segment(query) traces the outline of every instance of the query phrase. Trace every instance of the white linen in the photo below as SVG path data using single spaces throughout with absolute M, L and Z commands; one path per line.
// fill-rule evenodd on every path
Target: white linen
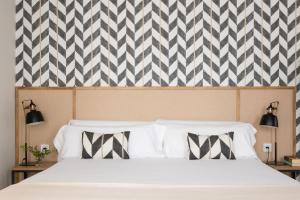
M 58 153 L 59 160 L 70 158 L 81 158 L 82 152 L 82 132 L 87 131 L 99 133 L 112 133 L 122 131 L 130 131 L 129 142 L 128 146 L 129 150 L 129 158 L 152 158 L 163 157 L 163 155 L 157 147 L 162 145 L 162 140 L 163 136 L 156 134 L 152 125 L 137 125 L 135 126 L 112 126 L 114 127 L 106 126 L 101 126 L 96 127 L 88 126 L 66 126 L 62 127 L 57 135 L 54 140 L 54 144 L 57 149 Z
M 199 160 L 191 161 L 183 159 L 143 159 L 121 160 L 89 160 L 67 159 L 40 173 L 23 181 L 22 184 L 26 183 L 30 184 L 37 183 L 70 183 L 91 184 L 95 183 L 105 185 L 109 184 L 118 185 L 123 184 L 128 185 L 149 185 L 172 186 L 181 186 L 186 187 L 195 186 L 199 187 L 206 186 L 286 186 L 300 186 L 298 182 L 275 170 L 269 167 L 260 161 L 255 159 L 239 160 Z
M 156 126 L 157 132 L 164 132 L 163 151 L 168 158 L 184 158 L 188 156 L 188 149 L 187 136 L 188 132 L 200 135 L 216 135 L 223 134 L 229 132 L 234 132 L 234 137 L 233 144 L 234 142 L 235 155 L 236 159 L 252 159 L 257 157 L 254 147 L 255 142 L 255 135 L 256 131 L 251 124 L 244 123 L 220 124 L 204 124 L 200 125 L 184 124 L 166 124 L 158 123 Z
M 68 199 L 77 200 L 155 200 L 180 200 L 184 199 L 191 200 L 197 200 L 201 199 L 208 200 L 278 200 L 299 199 L 300 193 L 300 187 L 284 186 L 251 186 L 247 187 L 243 186 L 231 186 L 191 187 L 161 186 L 155 186 L 125 185 L 117 185 L 91 184 L 81 183 L 77 184 L 63 183 L 52 184 L 42 183 L 36 184 L 21 184 L 13 185 L 5 189 L 0 191 L 0 199 L 15 200 L 70 200 Z
M 257 131 L 255 127 L 252 124 L 238 121 L 208 121 L 190 120 L 171 120 L 159 119 L 155 121 L 155 124 L 160 125 L 183 125 L 185 126 L 190 125 L 199 126 L 197 125 L 214 126 L 214 125 L 221 126 L 240 125 L 245 126 L 248 130 L 251 135 L 250 134 L 252 144 L 254 145 L 256 142 L 255 133 L 256 135 Z
M 249 123 L 238 121 L 217 121 L 193 120 L 171 120 L 159 119 L 155 121 L 156 124 L 165 125 L 169 124 L 172 125 L 172 124 L 175 125 L 220 125 L 245 125 L 247 124 L 250 129 L 252 130 L 249 130 L 255 134 L 258 131 Z
M 58 153 L 58 160 L 62 159 L 60 157 L 60 153 L 63 147 L 64 143 L 64 133 L 66 130 L 68 126 L 66 125 L 65 125 L 61 127 L 58 131 L 55 137 L 54 138 L 53 142 L 54 146 L 56 149 Z
M 77 126 L 126 126 L 143 125 L 148 125 L 152 123 L 153 122 L 141 121 L 110 121 L 92 120 L 70 120 L 68 123 L 68 125 Z
M 19 183 L 0 191 L 0 199 L 19 200 L 19 199 L 28 200 L 64 200 L 68 199 L 77 200 L 94 200 L 98 199 L 107 200 L 166 200 L 170 199 L 175 200 L 180 200 L 184 199 L 193 200 L 203 199 L 216 200 L 273 200 L 298 199 L 300 194 L 300 184 L 294 180 L 274 170 L 257 160 L 206 160 L 190 161 L 182 159 L 146 159 L 144 160 L 65 160 L 59 163 L 47 170 L 42 172 Z
M 58 151 L 58 160 L 66 158 L 80 158 L 81 154 L 81 137 L 77 136 L 83 131 L 88 130 L 86 131 L 102 132 L 106 133 L 118 131 L 130 130 L 133 134 L 130 135 L 129 148 L 129 154 L 131 158 L 155 158 L 159 157 L 178 158 L 186 157 L 188 153 L 188 148 L 186 136 L 189 131 L 194 133 L 207 135 L 212 134 L 216 134 L 217 130 L 219 134 L 223 134 L 226 130 L 232 131 L 235 127 L 235 139 L 236 159 L 251 158 L 257 158 L 253 145 L 255 144 L 255 137 L 256 129 L 250 124 L 239 122 L 207 121 L 188 121 L 166 120 L 158 120 L 154 122 L 132 121 L 134 122 L 122 121 L 99 121 L 77 120 L 71 120 L 68 125 L 63 126 L 58 132 L 54 140 L 54 145 Z M 243 132 L 248 134 L 236 134 Z M 144 134 L 134 134 L 139 132 Z

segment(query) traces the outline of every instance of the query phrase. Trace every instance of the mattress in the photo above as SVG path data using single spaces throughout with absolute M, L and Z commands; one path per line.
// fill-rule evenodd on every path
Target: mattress
M 269 167 L 262 162 L 256 159 L 234 160 L 196 160 L 192 161 L 183 159 L 152 159 L 108 160 L 91 160 L 69 159 L 62 161 L 45 171 L 23 181 L 23 183 L 92 183 L 115 184 L 137 184 L 183 186 L 187 186 L 191 185 L 196 186 L 233 185 L 299 185 L 299 183 L 283 174 Z
M 300 195 L 300 184 L 294 180 L 274 170 L 258 160 L 204 160 L 190 161 L 182 159 L 155 159 L 123 160 L 81 160 L 72 159 L 62 161 L 48 169 L 17 184 L 0 191 L 0 200 L 4 199 L 15 200 L 20 199 L 27 200 L 36 200 L 40 199 L 47 200 L 63 200 L 67 199 L 78 200 L 113 200 L 154 199 L 158 200 L 173 199 L 171 200 L 187 199 L 191 200 L 195 199 L 224 200 L 254 200 L 267 200 L 298 199 Z

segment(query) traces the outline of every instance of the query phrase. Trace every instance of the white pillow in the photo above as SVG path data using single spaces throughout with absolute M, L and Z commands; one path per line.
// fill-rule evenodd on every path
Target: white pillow
M 101 126 L 96 127 L 88 126 L 74 126 L 66 125 L 61 128 L 58 133 L 54 140 L 54 144 L 57 149 L 59 156 L 59 160 L 67 158 L 81 158 L 82 148 L 82 132 L 87 131 L 99 133 L 109 133 L 119 131 L 130 131 L 129 146 L 129 155 L 131 159 L 138 158 L 159 158 L 163 157 L 162 151 L 158 151 L 161 149 L 163 139 L 163 135 L 156 133 L 153 125 L 147 125 L 125 126 Z
M 61 127 L 56 136 L 54 140 L 54 145 L 56 148 L 57 149 L 61 149 L 64 141 L 63 134 L 64 129 L 68 126 L 67 125 L 73 126 L 90 127 L 114 127 L 126 126 L 143 125 L 149 125 L 153 124 L 153 122 L 141 121 L 112 121 L 94 120 L 70 120 L 66 126 Z M 161 147 L 160 150 L 162 150 Z
M 143 121 L 110 121 L 90 120 L 70 120 L 67 125 L 62 126 L 59 130 L 54 140 L 54 145 L 56 148 L 57 149 L 61 149 L 64 142 L 63 133 L 63 132 L 68 125 L 73 126 L 90 127 L 116 127 L 125 126 L 144 125 L 150 125 L 154 123 Z
M 161 132 L 164 132 L 163 151 L 166 157 L 171 158 L 183 158 L 187 157 L 188 149 L 187 137 L 187 133 L 190 132 L 201 135 L 213 135 L 224 134 L 225 132 L 234 131 L 234 142 L 233 140 L 235 151 L 236 159 L 253 158 L 257 158 L 257 156 L 253 146 L 256 142 L 255 137 L 256 129 L 252 125 L 244 123 L 234 124 L 226 124 L 228 125 L 220 124 L 221 125 L 216 124 L 212 125 L 208 124 L 199 125 L 169 124 L 165 124 L 159 123 L 156 125 L 156 129 Z
M 248 128 L 251 128 L 253 132 L 255 132 L 257 131 L 251 124 L 243 122 L 235 121 L 208 121 L 190 120 L 171 120 L 159 119 L 155 121 L 157 123 L 155 124 L 166 125 L 219 125 L 217 126 L 224 125 L 246 125 L 250 127 Z
M 59 154 L 63 147 L 64 143 L 64 133 L 66 130 L 68 126 L 66 125 L 65 125 L 61 127 L 58 131 L 53 141 L 54 146 L 58 152 L 58 154 Z
M 248 123 L 236 121 L 205 121 L 187 120 L 169 120 L 159 119 L 154 122 L 158 125 L 182 125 L 186 126 L 190 125 L 194 126 L 198 125 L 203 126 L 203 125 L 208 126 L 220 126 L 227 125 L 225 126 L 237 125 L 241 125 L 245 127 L 248 131 L 250 135 L 251 139 L 251 143 L 254 145 L 256 142 L 256 140 L 255 135 L 257 131 L 255 127 Z M 165 131 L 161 128 L 156 131 Z
M 77 126 L 126 126 L 143 125 L 147 125 L 151 124 L 151 122 L 143 121 L 108 121 L 84 120 L 70 120 L 68 124 L 68 125 Z

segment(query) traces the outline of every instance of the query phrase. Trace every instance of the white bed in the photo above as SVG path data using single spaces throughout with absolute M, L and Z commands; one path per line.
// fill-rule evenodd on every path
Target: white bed
M 53 199 L 57 200 L 70 199 L 74 200 L 85 199 L 114 199 L 118 200 L 137 199 L 206 199 L 212 200 L 223 199 L 255 199 L 262 200 L 297 199 L 300 195 L 300 184 L 287 176 L 278 172 L 256 159 L 238 160 L 205 160 L 191 161 L 183 159 L 149 159 L 115 160 L 90 160 L 68 159 L 58 163 L 47 170 L 27 179 L 0 192 L 0 199 L 7 199 L 12 200 L 16 199 L 31 200 L 40 199 L 47 200 Z
M 92 160 L 68 159 L 60 162 L 47 170 L 36 175 L 22 182 L 23 184 L 40 183 L 79 183 L 116 184 L 152 185 L 173 186 L 199 186 L 230 185 L 235 186 L 239 185 L 252 186 L 256 185 L 261 186 L 272 186 L 276 185 L 291 186 L 299 186 L 299 183 L 285 175 L 269 167 L 260 161 L 255 159 L 239 160 L 196 160 L 192 161 L 184 159 L 143 159 L 121 160 Z
M 107 126 L 91 124 L 77 125 L 73 124 L 63 127 L 56 136 L 54 143 L 59 154 L 60 162 L 48 169 L 15 185 L 11 186 L 0 192 L 0 200 L 4 199 L 15 200 L 20 199 L 27 200 L 63 200 L 67 199 L 78 200 L 100 200 L 116 200 L 149 199 L 153 200 L 168 199 L 174 200 L 179 199 L 232 200 L 239 199 L 263 200 L 300 199 L 300 183 L 267 166 L 258 159 L 254 148 L 256 131 L 250 124 L 240 123 L 225 123 L 212 124 L 208 122 L 203 122 L 190 124 L 158 121 L 157 124 L 135 125 L 120 127 L 115 124 Z M 83 134 L 85 130 L 98 133 L 125 131 L 131 131 L 128 146 L 129 160 L 103 159 L 103 157 L 93 157 L 93 159 L 81 159 L 84 145 Z M 188 160 L 188 151 L 187 134 L 190 132 L 210 134 L 220 134 L 227 133 L 234 130 L 235 136 L 232 144 L 236 160 L 215 159 L 207 160 Z M 91 148 L 94 139 L 89 139 L 86 146 Z M 113 151 L 113 145 L 110 145 L 108 153 Z M 101 154 L 95 154 L 98 150 L 92 155 L 103 155 L 103 149 Z

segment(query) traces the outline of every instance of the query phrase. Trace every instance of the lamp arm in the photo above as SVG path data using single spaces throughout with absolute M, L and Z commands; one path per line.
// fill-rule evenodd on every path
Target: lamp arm
M 274 108 L 277 109 L 279 106 L 279 101 L 274 101 L 270 103 L 271 105 L 275 104 Z
M 273 109 L 277 115 L 277 113 L 279 106 L 279 101 L 273 101 L 275 102 L 271 102 L 271 104 L 273 108 Z
M 30 108 L 30 104 L 26 106 L 25 103 L 28 102 L 32 103 L 32 100 L 30 99 L 25 99 L 27 100 L 23 100 L 22 103 L 24 114 L 26 110 Z
M 26 110 L 30 109 L 30 103 L 27 107 L 25 104 L 26 102 L 30 102 L 31 104 L 32 100 L 28 99 L 29 100 L 23 100 L 22 103 L 24 117 L 24 121 L 25 137 L 25 145 L 24 143 L 25 147 L 24 145 L 25 149 L 25 153 L 24 157 L 25 156 L 22 161 L 25 166 L 29 165 L 28 164 L 28 145 L 27 147 L 28 132 L 26 124 Z

